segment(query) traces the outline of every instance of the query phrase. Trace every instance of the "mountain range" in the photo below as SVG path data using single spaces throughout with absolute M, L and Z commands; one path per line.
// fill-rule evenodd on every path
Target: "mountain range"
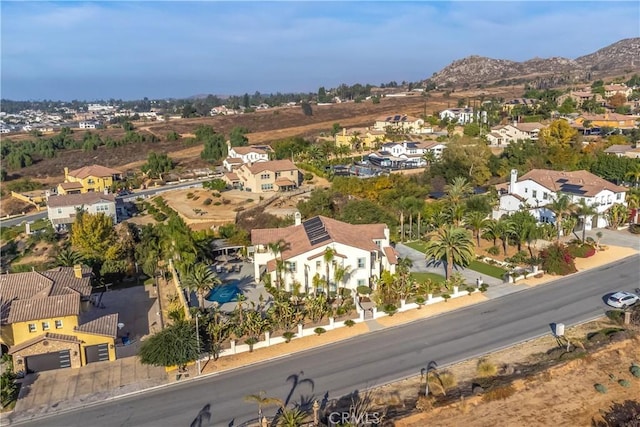
M 522 62 L 500 59 L 496 59 L 474 55 L 455 61 L 425 81 L 432 83 L 440 87 L 455 87 L 482 84 L 498 84 L 534 82 L 540 87 L 591 80 L 598 77 L 618 72 L 623 73 L 640 70 L 640 38 L 631 38 L 621 40 L 590 54 L 573 59 L 560 57 L 544 58 L 535 58 Z

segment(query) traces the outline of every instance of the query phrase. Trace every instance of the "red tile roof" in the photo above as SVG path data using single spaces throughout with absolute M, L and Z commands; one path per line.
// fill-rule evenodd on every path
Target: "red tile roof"
M 122 172 L 114 169 L 99 165 L 92 165 L 90 166 L 86 166 L 69 172 L 68 175 L 77 178 L 82 179 L 86 178 L 90 176 L 99 177 L 110 177 L 114 175 L 122 175 Z
M 83 205 L 91 205 L 103 202 L 115 202 L 115 195 L 111 194 L 105 194 L 102 192 L 86 192 L 88 193 L 64 195 L 58 195 L 50 196 L 47 200 L 47 205 L 52 208 Z
M 533 169 L 521 177 L 517 182 L 521 182 L 529 179 L 537 183 L 554 192 L 561 192 L 575 194 L 581 196 L 594 196 L 605 189 L 609 190 L 615 193 L 622 192 L 627 192 L 626 188 L 616 185 L 585 170 L 569 172 L 540 169 Z
M 291 160 L 285 159 L 283 160 L 278 160 L 263 162 L 258 162 L 251 164 L 246 164 L 242 167 L 247 167 L 252 174 L 258 174 L 262 172 L 267 171 L 277 172 L 284 171 L 297 170 L 297 168 Z

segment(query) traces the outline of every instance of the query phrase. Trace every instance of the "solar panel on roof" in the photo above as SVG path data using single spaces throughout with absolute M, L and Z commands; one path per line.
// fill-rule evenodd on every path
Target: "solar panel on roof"
M 315 217 L 303 223 L 304 229 L 306 233 L 311 245 L 313 246 L 315 245 L 331 239 L 331 238 L 326 230 L 323 222 L 319 217 Z
M 401 117 L 400 115 L 396 115 L 395 117 L 394 115 L 394 121 L 399 121 Z

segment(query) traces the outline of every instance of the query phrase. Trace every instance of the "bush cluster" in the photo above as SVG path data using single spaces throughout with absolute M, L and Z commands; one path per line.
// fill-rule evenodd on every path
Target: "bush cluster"
M 575 273 L 577 270 L 575 266 L 574 258 L 571 253 L 568 247 L 561 243 L 557 242 L 540 251 L 540 256 L 544 262 L 542 264 L 543 270 L 551 274 L 564 275 Z
M 595 247 L 591 245 L 585 244 L 580 244 L 578 245 L 572 245 L 568 246 L 569 252 L 573 258 L 587 258 L 595 255 L 596 251 Z

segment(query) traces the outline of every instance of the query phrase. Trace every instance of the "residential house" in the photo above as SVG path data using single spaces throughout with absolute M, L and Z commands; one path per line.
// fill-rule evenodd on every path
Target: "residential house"
M 90 192 L 92 193 L 64 195 L 52 195 L 48 197 L 47 202 L 48 218 L 55 228 L 65 228 L 74 222 L 76 218 L 78 210 L 82 210 L 88 213 L 93 214 L 103 213 L 108 216 L 112 217 L 114 225 L 118 222 L 118 213 L 122 214 L 122 207 L 116 204 L 116 200 L 115 195 L 102 193 Z
M 368 155 L 368 160 L 374 165 L 383 167 L 400 168 L 409 168 L 424 167 L 428 164 L 426 154 L 431 151 L 433 159 L 439 159 L 443 151 L 446 146 L 442 143 L 433 141 L 423 142 L 414 142 L 407 141 L 403 142 L 395 142 L 383 144 L 380 150 Z
M 615 156 L 619 157 L 640 158 L 640 147 L 638 144 L 630 145 L 622 145 L 614 144 L 605 149 L 604 153 L 611 155 L 615 155 Z
M 426 134 L 433 133 L 433 129 L 430 125 L 426 125 L 423 119 L 410 116 L 403 114 L 395 114 L 397 115 L 383 116 L 375 120 L 373 128 L 375 130 L 387 132 L 387 129 L 393 129 L 408 134 Z
M 257 145 L 238 147 L 232 147 L 228 142 L 228 153 L 227 157 L 223 162 L 224 168 L 228 171 L 232 171 L 243 164 L 269 161 L 272 150 L 270 146 L 266 145 Z
M 80 121 L 79 124 L 79 128 L 82 129 L 95 129 L 100 128 L 101 124 L 100 122 L 96 121 Z
M 386 141 L 386 131 L 382 130 L 377 130 L 364 127 L 362 128 L 353 128 L 349 129 L 343 128 L 342 132 L 335 134 L 335 143 L 337 147 L 343 146 L 347 146 L 351 148 L 355 148 L 355 141 L 359 141 L 362 149 L 367 149 L 371 147 L 375 147 L 380 144 Z
M 514 169 L 510 175 L 510 180 L 508 184 L 501 184 L 497 186 L 500 198 L 498 210 L 494 211 L 493 215 L 495 219 L 505 214 L 510 214 L 524 208 L 529 210 L 540 222 L 555 223 L 555 214 L 545 207 L 562 195 L 567 195 L 572 202 L 578 204 L 582 199 L 588 205 L 596 208 L 597 214 L 586 219 L 585 224 L 587 230 L 594 228 L 603 228 L 609 225 L 604 214 L 614 204 L 626 204 L 626 188 L 616 185 L 585 170 L 569 172 L 540 169 L 533 169 L 518 179 L 518 171 Z
M 397 254 L 390 244 L 390 232 L 387 224 L 372 224 L 354 225 L 322 216 L 317 216 L 302 222 L 298 211 L 295 215 L 295 224 L 286 228 L 264 229 L 254 229 L 251 233 L 251 239 L 254 262 L 254 276 L 256 281 L 263 279 L 263 275 L 268 275 L 271 284 L 276 284 L 279 276 L 284 290 L 291 291 L 298 284 L 302 292 L 309 293 L 322 292 L 321 281 L 329 281 L 331 291 L 335 291 L 337 287 L 349 289 L 353 292 L 360 286 L 371 286 L 376 278 L 380 278 L 384 270 L 394 274 L 398 259 Z M 275 254 L 268 249 L 268 245 L 283 240 L 283 252 Z M 347 272 L 342 279 L 336 283 L 335 276 L 336 268 Z M 326 259 L 325 254 L 328 248 L 333 252 L 333 259 Z
M 592 127 L 608 127 L 620 129 L 632 129 L 637 127 L 637 122 L 640 118 L 640 117 L 615 113 L 607 113 L 603 114 L 584 114 L 575 119 L 575 124 L 586 128 L 588 123 Z
M 540 104 L 540 100 L 536 99 L 524 98 L 517 98 L 510 100 L 503 103 L 502 106 L 503 111 L 510 113 L 516 107 L 526 107 L 533 110 L 536 110 Z
M 556 99 L 557 105 L 562 105 L 566 99 L 571 99 L 579 108 L 586 101 L 592 100 L 595 96 L 595 102 L 601 105 L 605 104 L 604 103 L 604 98 L 598 93 L 593 93 L 590 88 L 580 90 L 572 91 L 568 93 L 561 95 Z
M 512 124 L 502 125 L 491 128 L 491 132 L 487 136 L 487 140 L 491 146 L 503 146 L 518 141 L 530 140 L 534 141 L 538 140 L 540 130 L 541 130 L 547 127 L 539 122 L 525 123 L 519 123 L 515 122 Z
M 243 164 L 232 172 L 228 172 L 224 174 L 223 178 L 227 183 L 231 187 L 257 193 L 264 193 L 280 191 L 290 191 L 299 187 L 302 182 L 302 174 L 291 160 L 276 160 L 271 161 Z
M 74 194 L 92 192 L 103 192 L 110 189 L 115 181 L 122 180 L 123 173 L 117 170 L 99 165 L 92 165 L 83 167 L 79 169 L 71 171 L 64 167 L 65 179 L 64 183 L 58 185 L 57 190 L 58 194 Z
M 115 343 L 117 336 L 118 314 L 112 314 L 101 316 L 99 312 L 89 309 L 89 302 L 92 290 L 91 283 L 91 268 L 78 266 L 72 267 L 59 267 L 55 269 L 41 272 L 35 271 L 0 275 L 0 300 L 1 326 L 0 339 L 3 351 L 12 355 L 15 372 L 36 372 L 64 368 L 75 368 L 99 361 L 116 360 Z
M 613 84 L 609 85 L 605 85 L 604 88 L 606 98 L 609 98 L 617 94 L 623 94 L 627 99 L 632 93 L 632 89 L 628 87 L 624 84 Z
M 462 108 L 451 108 L 440 111 L 439 116 L 441 120 L 447 119 L 451 122 L 463 125 L 474 122 L 476 116 L 475 116 L 473 108 L 467 107 Z

